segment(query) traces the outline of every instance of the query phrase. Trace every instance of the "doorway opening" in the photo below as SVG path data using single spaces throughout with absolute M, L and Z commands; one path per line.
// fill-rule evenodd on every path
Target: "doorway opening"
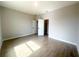
M 38 32 L 37 30 L 38 36 L 43 36 L 48 35 L 48 28 L 49 20 L 47 19 L 42 20 L 44 19 L 38 19 L 37 25 L 38 27 L 37 26 Z
M 45 19 L 44 22 L 44 35 L 48 35 L 48 19 Z

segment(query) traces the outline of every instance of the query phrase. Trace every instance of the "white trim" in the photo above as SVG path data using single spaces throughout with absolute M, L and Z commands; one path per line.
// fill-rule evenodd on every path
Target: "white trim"
M 64 42 L 77 46 L 77 44 L 66 40 L 59 40 L 53 37 L 49 36 L 48 37 L 53 39 L 56 40 Z
M 36 33 L 31 33 L 29 34 L 20 36 L 8 38 L 7 39 L 3 39 L 3 41 L 9 40 L 12 39 L 21 37 L 31 35 L 35 34 Z
M 59 40 L 53 37 L 48 36 L 49 38 L 60 41 L 65 42 L 70 44 L 75 45 L 78 51 L 79 54 L 79 49 L 77 44 L 66 40 Z
M 49 38 L 60 41 L 72 44 L 77 46 L 77 44 L 66 40 L 59 40 L 55 38 L 48 35 Z M 4 41 L 16 38 L 26 36 L 35 34 L 36 33 L 33 33 L 29 34 L 16 37 L 9 38 L 7 39 L 3 39 L 3 41 Z

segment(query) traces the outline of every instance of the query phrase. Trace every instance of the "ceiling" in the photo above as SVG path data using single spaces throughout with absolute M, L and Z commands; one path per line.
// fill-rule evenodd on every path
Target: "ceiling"
M 74 1 L 1 1 L 0 3 L 2 4 L 0 5 L 8 8 L 14 9 L 18 11 L 19 11 L 30 14 L 35 15 L 43 14 L 44 13 L 49 12 L 62 7 L 74 4 L 75 3 L 77 3 L 77 0 L 76 2 Z

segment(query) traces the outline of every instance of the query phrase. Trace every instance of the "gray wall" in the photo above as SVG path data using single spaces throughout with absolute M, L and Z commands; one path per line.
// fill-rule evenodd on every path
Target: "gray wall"
M 75 4 L 70 6 L 64 7 L 59 9 L 46 14 L 41 15 L 41 18 L 45 19 L 46 18 L 50 19 L 49 20 L 49 37 L 52 38 L 63 41 L 71 43 L 76 44 L 79 50 L 79 40 L 77 34 L 78 33 L 77 30 L 78 23 L 77 22 L 78 20 L 77 15 L 78 17 L 77 12 L 78 14 L 77 9 L 77 5 Z
M 1 29 L 1 7 L 0 9 L 0 49 L 1 51 L 2 40 Z
M 3 39 L 5 40 L 14 38 L 28 35 L 36 33 L 36 23 L 35 16 L 27 14 L 17 11 L 3 7 L 1 7 L 3 11 L 2 12 L 2 31 Z
M 77 44 L 79 48 L 79 2 L 77 5 L 77 15 L 78 21 L 77 19 L 78 24 L 77 22 L 78 26 L 77 24 L 78 29 L 76 30 L 78 30 L 77 34 L 78 32 L 78 37 Z

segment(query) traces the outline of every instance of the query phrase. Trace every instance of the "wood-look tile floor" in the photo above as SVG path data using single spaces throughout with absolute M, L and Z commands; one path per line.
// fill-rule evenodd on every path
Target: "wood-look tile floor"
M 46 36 L 42 37 L 38 37 L 37 35 L 30 35 L 32 36 L 27 36 L 15 39 L 4 41 L 2 47 L 1 52 L 1 56 L 4 57 L 73 57 L 78 56 L 78 54 L 76 46 L 74 46 L 74 45 L 63 42 L 53 39 L 51 39 Z

